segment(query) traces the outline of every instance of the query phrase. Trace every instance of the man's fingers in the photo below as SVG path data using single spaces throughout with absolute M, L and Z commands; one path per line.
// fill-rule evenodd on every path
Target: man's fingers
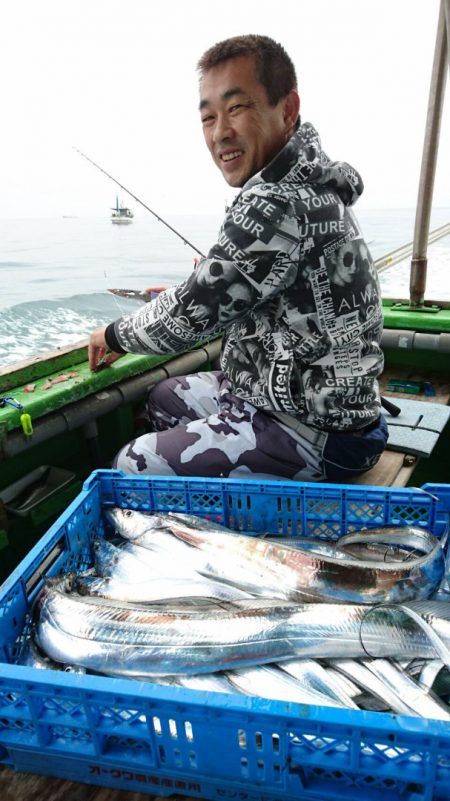
M 97 371 L 112 364 L 124 355 L 126 355 L 122 353 L 118 353 L 109 351 L 103 348 L 98 348 L 93 350 L 92 356 L 90 357 L 89 364 L 90 368 L 94 371 Z
M 105 338 L 105 328 L 99 328 L 91 333 L 88 348 L 88 352 L 89 366 L 92 371 L 97 371 L 103 367 L 110 365 L 125 354 L 123 353 L 117 353 L 109 350 Z
M 91 334 L 88 347 L 88 356 L 90 369 L 95 371 L 97 369 L 107 350 L 107 344 L 105 340 L 105 328 L 97 328 Z
M 105 356 L 104 360 L 105 364 L 110 365 L 120 358 L 125 354 L 121 353 L 111 352 Z

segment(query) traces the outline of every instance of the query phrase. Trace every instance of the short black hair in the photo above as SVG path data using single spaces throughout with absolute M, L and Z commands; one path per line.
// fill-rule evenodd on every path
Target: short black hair
M 295 68 L 291 59 L 281 44 L 266 36 L 249 34 L 229 38 L 215 44 L 204 53 L 198 62 L 197 67 L 201 77 L 214 67 L 223 62 L 241 56 L 254 56 L 257 80 L 265 87 L 270 105 L 274 106 L 292 90 L 297 88 L 297 80 Z

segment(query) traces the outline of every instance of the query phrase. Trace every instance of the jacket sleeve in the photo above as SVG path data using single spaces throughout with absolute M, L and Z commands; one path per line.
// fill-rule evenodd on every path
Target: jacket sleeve
M 107 343 L 113 350 L 147 354 L 164 354 L 183 351 L 213 335 L 217 334 L 258 306 L 276 295 L 294 281 L 297 271 L 299 246 L 297 221 L 286 195 L 274 184 L 264 184 L 242 193 L 227 213 L 216 243 L 184 282 L 160 293 L 158 297 L 130 316 L 120 318 L 107 328 Z

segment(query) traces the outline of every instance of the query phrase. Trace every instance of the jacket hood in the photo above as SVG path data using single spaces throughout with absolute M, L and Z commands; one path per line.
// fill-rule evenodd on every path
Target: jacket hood
M 324 186 L 337 192 L 344 204 L 348 206 L 354 204 L 363 191 L 363 182 L 358 172 L 346 162 L 340 161 L 332 162 L 322 149 L 319 135 L 311 123 L 306 122 L 301 125 L 285 146 L 274 158 L 270 163 L 246 182 L 243 191 L 250 189 L 260 183 L 273 183 L 282 181 L 288 183 L 299 183 Z

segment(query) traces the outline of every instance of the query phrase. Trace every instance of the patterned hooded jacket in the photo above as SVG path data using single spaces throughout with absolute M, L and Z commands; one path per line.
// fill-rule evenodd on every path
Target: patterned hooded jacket
M 262 410 L 284 413 L 321 430 L 357 430 L 374 422 L 381 413 L 377 379 L 384 365 L 381 348 L 382 314 L 378 276 L 351 207 L 364 188 L 359 174 L 345 162 L 331 162 L 321 148 L 319 136 L 311 124 L 304 122 L 277 156 L 245 185 L 226 214 L 217 242 L 189 277 L 180 285 L 166 290 L 139 311 L 108 326 L 106 333 L 108 345 L 115 351 L 161 354 L 183 351 L 219 332 L 224 332 L 220 367 L 231 382 L 233 393 Z

